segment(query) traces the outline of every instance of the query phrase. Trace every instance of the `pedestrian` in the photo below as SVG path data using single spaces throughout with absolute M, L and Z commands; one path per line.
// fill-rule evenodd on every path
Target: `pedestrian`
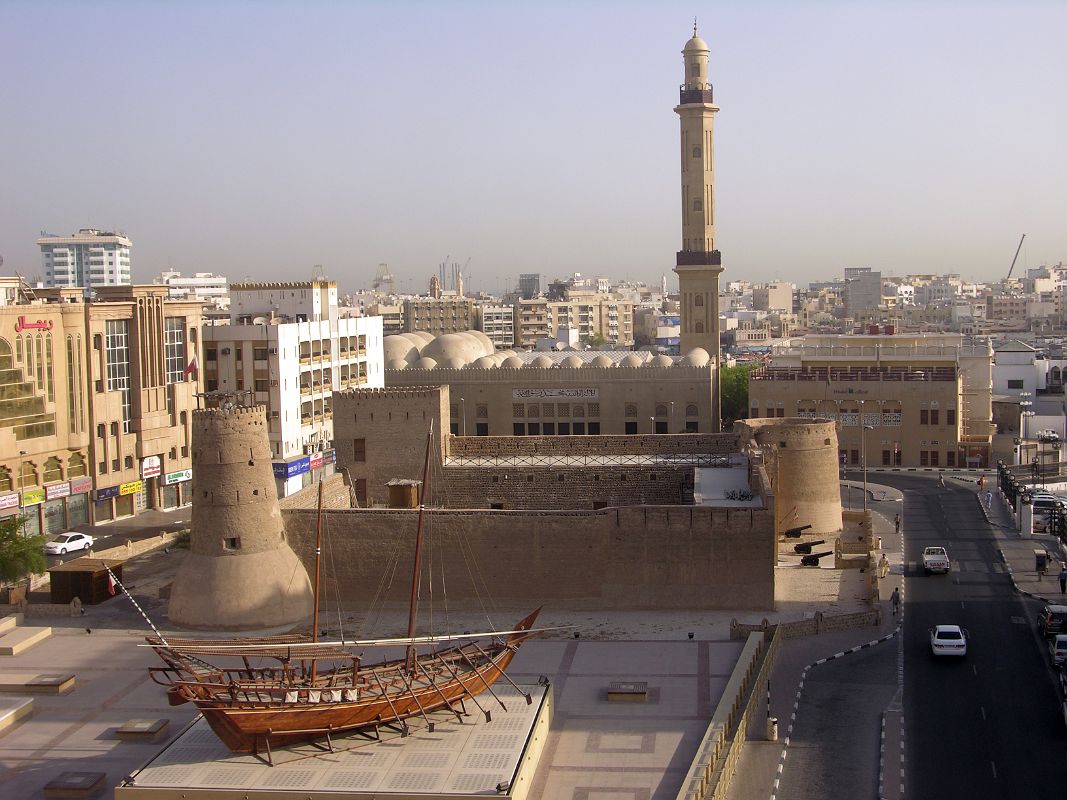
M 895 523 L 895 532 L 899 535 L 901 528 L 901 518 L 898 512 L 895 516 L 894 525 Z
M 892 607 L 892 613 L 895 618 L 899 610 L 900 600 L 899 589 L 895 587 L 891 595 L 890 600 Z
M 1067 563 L 1064 564 L 1058 576 L 1061 594 L 1067 593 Z
M 983 475 L 979 477 L 977 482 L 979 491 L 980 493 L 984 489 L 985 485 L 985 476 Z
M 991 509 L 992 493 L 990 490 L 987 490 L 985 494 L 985 504 L 987 509 Z
M 879 577 L 884 579 L 887 575 L 890 567 L 888 558 L 884 552 L 879 560 L 878 567 Z M 1067 573 L 1067 568 L 1065 568 L 1065 573 Z
M 940 488 L 945 488 L 946 485 L 943 473 L 939 472 L 938 480 Z

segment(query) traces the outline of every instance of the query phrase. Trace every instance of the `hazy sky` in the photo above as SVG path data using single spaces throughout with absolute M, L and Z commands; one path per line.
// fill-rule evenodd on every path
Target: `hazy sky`
M 694 14 L 709 48 L 716 102 L 717 240 L 725 269 L 723 278 L 814 280 L 840 275 L 844 266 L 870 266 L 886 273 L 953 271 L 982 281 L 1004 276 L 1021 233 L 1028 235 L 1016 270 L 1067 259 L 1067 1 L 1044 2 L 575 2 L 16 2 L 0 2 L 0 272 L 40 273 L 39 230 L 65 235 L 85 226 L 122 229 L 133 239 L 133 280 L 147 283 L 163 269 L 222 272 L 232 280 L 304 279 L 318 263 L 347 291 L 368 286 L 380 261 L 389 264 L 404 291 L 422 291 L 444 257 L 469 265 L 473 289 L 502 290 L 523 271 L 558 277 L 576 272 L 656 282 L 671 270 L 680 241 L 677 91 Z

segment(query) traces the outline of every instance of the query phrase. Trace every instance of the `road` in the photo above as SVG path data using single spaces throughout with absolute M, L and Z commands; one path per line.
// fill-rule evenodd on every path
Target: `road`
M 171 511 L 148 511 L 136 516 L 95 526 L 89 525 L 79 525 L 72 529 L 86 533 L 94 538 L 94 550 L 101 550 L 124 544 L 129 540 L 139 540 L 153 537 L 162 533 L 188 528 L 192 508 L 186 507 Z M 50 567 L 60 561 L 66 561 L 86 554 L 85 550 L 61 556 L 45 556 Z
M 952 482 L 943 490 L 931 478 L 879 475 L 878 481 L 903 489 L 905 542 L 904 697 L 906 744 L 905 788 L 907 797 L 967 798 L 1062 798 L 1067 790 L 1067 734 L 1060 711 L 1058 688 L 1035 623 L 1040 604 L 1017 595 L 995 548 L 994 534 L 979 510 L 973 490 Z M 936 624 L 957 623 L 969 632 L 968 657 L 954 663 L 931 657 L 928 630 Z M 953 565 L 951 574 L 923 576 L 920 553 L 928 545 L 945 545 Z

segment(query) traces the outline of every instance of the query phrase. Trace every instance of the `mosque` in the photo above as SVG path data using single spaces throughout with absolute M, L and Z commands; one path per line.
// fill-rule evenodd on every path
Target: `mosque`
M 673 267 L 679 279 L 682 357 L 628 351 L 498 352 L 485 334 L 475 331 L 437 336 L 422 332 L 392 335 L 384 339 L 385 385 L 396 388 L 447 385 L 450 390 L 450 431 L 456 436 L 539 436 L 710 433 L 720 430 L 718 371 L 720 361 L 718 298 L 722 256 L 715 246 L 713 128 L 716 107 L 708 76 L 709 46 L 695 32 L 683 49 L 685 76 L 675 111 L 680 118 L 682 241 Z

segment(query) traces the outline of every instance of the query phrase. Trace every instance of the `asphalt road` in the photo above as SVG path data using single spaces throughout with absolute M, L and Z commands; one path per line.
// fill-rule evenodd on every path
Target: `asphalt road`
M 1067 733 L 1060 710 L 1060 694 L 1043 642 L 1034 627 L 1040 604 L 1017 595 L 995 548 L 993 532 L 979 510 L 973 489 L 952 484 L 942 490 L 931 478 L 878 475 L 878 481 L 896 486 L 905 492 L 903 519 L 905 536 L 904 701 L 906 731 L 905 796 L 917 798 L 1063 798 L 1067 792 Z M 928 629 L 944 623 L 957 623 L 969 632 L 967 658 L 960 660 L 935 659 L 930 652 Z M 924 576 L 921 564 L 922 549 L 929 545 L 945 545 L 953 566 L 949 575 Z

